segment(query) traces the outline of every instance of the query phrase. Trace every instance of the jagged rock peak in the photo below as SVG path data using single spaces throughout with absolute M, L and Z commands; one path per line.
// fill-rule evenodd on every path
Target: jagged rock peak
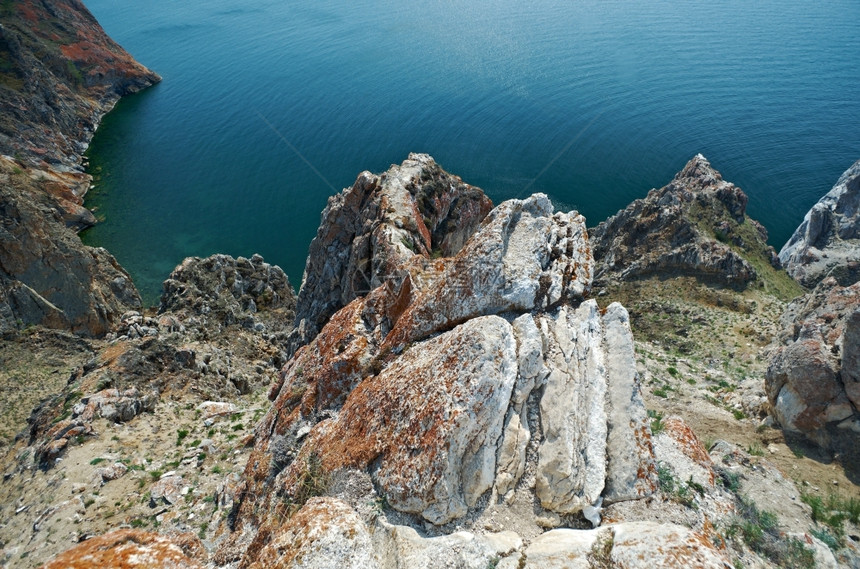
M 767 233 L 761 225 L 746 216 L 747 197 L 741 189 L 725 180 L 702 155 L 698 154 L 663 188 L 651 190 L 646 198 L 637 200 L 590 231 L 597 267 L 595 286 L 604 286 L 615 280 L 623 281 L 655 274 L 668 275 L 690 275 L 726 286 L 743 287 L 759 276 L 745 256 L 761 256 L 767 264 L 778 265 L 775 252 L 766 245 Z
M 780 251 L 779 257 L 789 274 L 804 286 L 811 288 L 828 276 L 832 276 L 844 287 L 860 280 L 860 159 L 842 174 L 832 189 L 819 200 L 806 214 L 803 221 Z
M 453 256 L 459 251 L 492 208 L 492 204 L 481 189 L 465 183 L 458 177 L 445 172 L 429 155 L 412 153 L 401 165 L 392 165 L 388 171 L 378 175 L 365 171 L 360 174 L 353 186 L 330 198 L 322 214 L 320 227 L 311 244 L 296 309 L 297 336 L 293 343 L 293 349 L 310 341 L 335 312 L 355 298 L 365 295 L 388 280 L 399 276 L 414 256 L 424 259 Z

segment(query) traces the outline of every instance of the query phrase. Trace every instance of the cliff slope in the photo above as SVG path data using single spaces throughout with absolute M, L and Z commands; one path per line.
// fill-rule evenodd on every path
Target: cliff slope
M 73 232 L 93 224 L 96 219 L 81 204 L 91 178 L 80 169 L 81 157 L 101 117 L 111 109 L 120 96 L 137 91 L 158 81 L 159 77 L 135 62 L 125 51 L 108 38 L 87 9 L 77 0 L 24 1 L 0 4 L 0 156 L 0 251 L 0 334 L 36 323 L 92 336 L 104 335 L 125 310 L 140 308 L 140 298 L 127 274 L 106 251 L 83 246 Z
M 779 256 L 787 271 L 804 286 L 811 288 L 828 276 L 832 276 L 844 287 L 860 280 L 860 160 L 843 173 L 832 189 L 815 204 L 806 215 L 803 221 L 780 251 Z
M 782 427 L 793 434 L 802 436 L 826 449 L 839 453 L 860 470 L 860 456 L 857 449 L 860 442 L 860 347 L 860 244 L 860 161 L 857 161 L 841 176 L 833 188 L 814 205 L 780 253 L 789 273 L 802 284 L 815 288 L 788 306 L 780 321 L 781 329 L 776 340 L 777 348 L 771 358 L 766 377 L 768 396 L 776 418 Z

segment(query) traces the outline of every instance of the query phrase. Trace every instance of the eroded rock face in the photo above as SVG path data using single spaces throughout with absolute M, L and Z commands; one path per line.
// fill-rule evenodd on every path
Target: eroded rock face
M 34 324 L 63 329 L 90 336 L 100 336 L 109 331 L 123 313 L 141 306 L 140 297 L 129 276 L 105 249 L 85 247 L 73 232 L 65 226 L 63 205 L 46 189 L 50 184 L 32 170 L 24 171 L 8 158 L 0 156 L 0 333 L 9 332 Z
M 265 544 L 273 542 L 283 503 L 302 502 L 310 480 L 324 480 L 345 471 L 366 472 L 387 504 L 402 514 L 412 514 L 441 527 L 503 500 L 531 509 L 537 497 L 550 520 L 577 514 L 603 500 L 610 502 L 649 496 L 657 489 L 648 422 L 636 383 L 632 338 L 626 311 L 616 303 L 602 314 L 594 300 L 582 301 L 590 285 L 592 261 L 582 216 L 554 212 L 547 197 L 539 194 L 524 200 L 509 200 L 492 211 L 452 257 L 413 254 L 371 293 L 354 299 L 332 316 L 314 340 L 298 350 L 269 394 L 275 403 L 255 432 L 256 445 L 245 472 L 245 486 L 234 508 L 232 543 L 249 543 L 242 565 L 253 563 Z
M 105 249 L 85 247 L 73 232 L 96 223 L 94 216 L 83 207 L 83 199 L 92 178 L 81 169 L 81 157 L 101 118 L 122 95 L 138 91 L 161 79 L 135 61 L 119 46 L 110 40 L 86 8 L 78 0 L 57 2 L 25 0 L 8 4 L 0 14 L 0 118 L 0 308 L 0 333 L 9 333 L 29 325 L 38 324 L 90 336 L 103 336 L 126 310 L 140 308 L 140 298 L 128 275 Z
M 410 154 L 407 160 L 380 175 L 362 172 L 352 187 L 330 198 L 322 216 L 320 228 L 310 247 L 308 259 L 296 309 L 296 324 L 300 333 L 294 343 L 295 348 L 312 340 L 332 315 L 355 298 L 366 295 L 389 279 L 400 278 L 410 259 L 417 255 L 423 257 L 439 256 L 450 257 L 456 255 L 493 206 L 481 190 L 444 171 L 431 157 L 425 154 Z
M 832 189 L 815 204 L 806 215 L 803 221 L 779 253 L 779 257 L 789 274 L 806 287 L 811 288 L 828 276 L 834 277 L 841 286 L 848 286 L 860 280 L 860 161 L 853 164 L 839 179 Z
M 663 188 L 650 191 L 647 197 L 635 202 L 589 231 L 597 265 L 595 286 L 604 286 L 614 279 L 625 280 L 657 274 L 664 276 L 691 275 L 710 283 L 742 288 L 758 277 L 755 269 L 733 247 L 778 266 L 775 251 L 766 245 L 767 234 L 762 226 L 746 217 L 747 197 L 741 189 L 724 180 L 702 155 L 697 155 Z
M 225 255 L 214 255 L 203 259 L 195 257 L 188 258 L 172 271 L 168 279 L 164 282 L 159 314 L 177 318 L 187 327 L 194 326 L 211 328 L 238 324 L 246 328 L 269 332 L 284 332 L 291 329 L 296 298 L 287 276 L 281 268 L 265 262 L 261 255 L 254 255 L 249 259 L 243 257 L 235 258 Z
M 856 448 L 860 438 L 860 338 L 860 282 L 844 288 L 834 278 L 828 276 L 811 293 L 793 302 L 782 318 L 783 329 L 778 340 L 780 345 L 772 357 L 766 375 L 766 390 L 774 415 L 785 430 L 803 435 L 826 448 Z

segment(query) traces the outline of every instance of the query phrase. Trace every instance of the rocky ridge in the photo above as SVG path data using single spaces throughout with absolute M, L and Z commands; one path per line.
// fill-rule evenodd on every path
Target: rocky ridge
M 3 274 L 4 345 L 57 346 L 78 360 L 61 395 L 43 401 L 4 464 L 2 541 L 4 564 L 31 567 L 75 540 L 83 543 L 54 563 L 201 566 L 342 566 L 346 558 L 357 566 L 636 567 L 644 558 L 671 566 L 857 566 L 851 538 L 811 523 L 807 497 L 763 458 L 722 441 L 704 447 L 683 420 L 645 409 L 639 394 L 641 378 L 649 408 L 657 394 L 652 363 L 672 357 L 672 380 L 696 373 L 700 363 L 648 342 L 656 357 L 636 355 L 626 309 L 610 301 L 655 288 L 655 279 L 682 286 L 682 299 L 644 299 L 682 310 L 668 319 L 673 327 L 711 302 L 763 336 L 759 321 L 795 290 L 781 279 L 758 226 L 744 215 L 745 196 L 697 156 L 666 189 L 652 192 L 669 214 L 643 201 L 592 244 L 578 215 L 554 213 L 545 196 L 507 202 L 495 210 L 481 192 L 446 173 L 426 155 L 414 155 L 382 176 L 365 173 L 326 210 L 305 278 L 297 331 L 291 334 L 294 301 L 285 275 L 259 258 L 186 260 L 170 277 L 159 314 L 127 310 L 121 270 L 105 252 L 85 274 L 98 294 L 54 301 L 40 279 Z M 15 157 L 3 159 L 14 199 L 36 197 L 37 209 L 57 227 L 82 228 L 93 221 L 79 201 L 90 180 L 77 170 L 80 153 L 106 105 L 154 80 L 105 37 L 82 5 L 74 2 L 8 3 L 1 8 L 0 81 L 4 101 L 41 103 L 39 119 L 51 127 L 11 143 Z M 33 321 L 108 339 L 77 342 L 57 332 L 22 328 Z M 696 315 L 673 345 L 695 356 Z M 597 271 L 602 306 L 587 298 L 591 276 Z M 13 109 L 2 116 L 21 119 L 10 132 L 26 132 L 28 119 Z M 122 525 L 158 528 L 164 535 L 129 528 L 90 537 Z M 830 316 L 807 312 L 821 331 L 831 323 Z M 274 407 L 259 401 L 280 366 L 284 366 L 269 391 Z M 739 408 L 756 413 L 768 406 L 743 399 Z M 61 318 L 84 305 L 82 324 Z M 721 405 L 728 406 L 738 392 L 729 382 Z M 49 358 L 38 366 L 57 371 L 65 364 Z M 645 323 L 644 311 L 634 304 L 633 325 Z M 103 263 L 113 264 L 120 274 L 103 278 Z M 15 99 L 26 78 L 32 97 Z M 17 228 L 19 214 L 14 210 L 2 223 Z M 237 437 L 256 424 L 254 436 Z M 750 523 L 764 533 L 748 534 Z
M 858 211 L 860 204 L 860 161 L 853 164 L 839 179 L 832 189 L 811 208 L 800 225 L 780 251 L 779 256 L 789 274 L 806 287 L 811 288 L 829 276 L 835 278 L 841 286 L 848 286 L 860 280 L 860 215 Z
M 761 282 L 761 274 L 780 264 L 774 250 L 766 244 L 767 234 L 764 228 L 746 215 L 747 196 L 735 185 L 725 181 L 702 155 L 697 155 L 663 188 L 651 190 L 646 198 L 637 200 L 590 231 L 595 258 L 599 260 L 595 277 L 595 287 L 604 287 L 612 281 L 627 281 L 654 275 L 664 278 L 679 276 L 692 276 L 709 284 L 742 289 L 754 282 Z

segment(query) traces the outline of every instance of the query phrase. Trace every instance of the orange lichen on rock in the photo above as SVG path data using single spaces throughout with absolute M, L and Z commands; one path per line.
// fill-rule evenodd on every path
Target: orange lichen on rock
M 131 529 L 122 529 L 90 539 L 63 553 L 41 567 L 44 569 L 91 569 L 95 567 L 118 569 L 202 569 L 203 565 L 195 559 L 205 560 L 205 550 L 196 538 L 186 534 L 176 540 L 163 535 Z

